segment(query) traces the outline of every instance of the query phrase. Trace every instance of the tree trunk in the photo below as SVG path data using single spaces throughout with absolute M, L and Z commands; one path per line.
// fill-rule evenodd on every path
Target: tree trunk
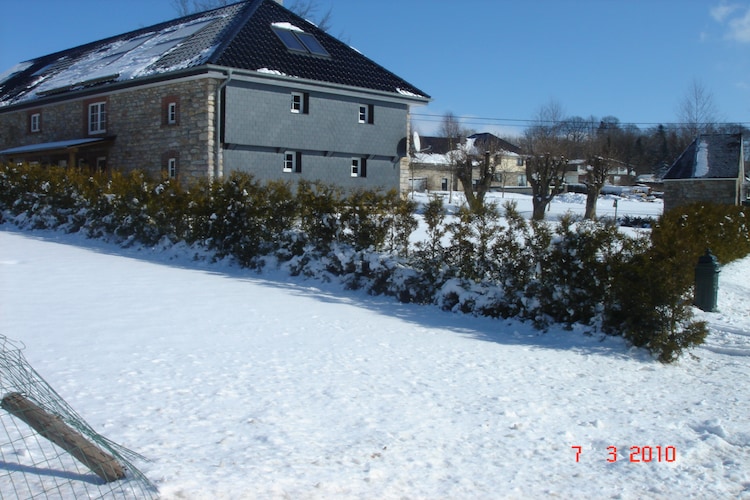
M 125 477 L 125 472 L 115 458 L 100 449 L 90 442 L 83 436 L 68 426 L 57 416 L 49 413 L 29 400 L 19 393 L 9 393 L 2 400 L 1 407 L 30 426 L 41 435 L 70 454 L 106 482 L 116 481 Z
M 544 219 L 547 206 L 548 203 L 540 196 L 534 196 L 532 202 L 533 200 L 533 207 L 532 220 L 536 220 L 539 221 Z
M 593 186 L 588 186 L 584 219 L 594 220 L 597 218 L 596 207 L 598 199 L 601 189 Z

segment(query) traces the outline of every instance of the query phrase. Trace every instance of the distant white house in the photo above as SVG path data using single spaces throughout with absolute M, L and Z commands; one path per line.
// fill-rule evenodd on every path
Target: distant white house
M 431 191 L 445 191 L 462 189 L 454 171 L 456 158 L 466 154 L 480 158 L 486 152 L 490 152 L 490 158 L 495 168 L 495 175 L 490 189 L 527 187 L 524 157 L 519 147 L 488 133 L 478 133 L 457 142 L 448 138 L 428 136 L 420 138 L 421 151 L 411 151 L 408 171 L 402 172 L 402 190 Z M 479 178 L 479 165 L 478 160 L 472 178 L 475 183 Z
M 585 159 L 576 159 L 568 161 L 568 168 L 565 173 L 565 180 L 566 184 L 571 185 L 585 184 L 588 171 L 592 168 Z M 610 162 L 611 166 L 608 172 L 606 184 L 616 186 L 629 185 L 633 184 L 635 173 L 625 165 L 619 162 Z

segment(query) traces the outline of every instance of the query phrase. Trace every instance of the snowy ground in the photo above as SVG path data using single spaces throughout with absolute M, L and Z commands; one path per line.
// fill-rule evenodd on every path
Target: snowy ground
M 541 334 L 525 324 L 464 316 L 351 292 L 270 272 L 260 275 L 225 264 L 196 263 L 182 250 L 123 249 L 76 235 L 47 232 L 22 232 L 0 225 L 0 333 L 25 344 L 25 356 L 42 376 L 99 432 L 153 460 L 139 465 L 165 499 L 312 498 L 750 498 L 750 427 L 748 423 L 750 334 L 750 258 L 725 267 L 721 274 L 718 313 L 697 313 L 712 324 L 708 343 L 673 365 L 661 365 L 642 351 L 628 348 L 620 339 L 592 337 L 560 329 Z M 634 447 L 651 447 L 652 461 L 643 462 L 647 449 L 631 456 Z M 666 446 L 675 452 L 675 461 L 667 461 Z

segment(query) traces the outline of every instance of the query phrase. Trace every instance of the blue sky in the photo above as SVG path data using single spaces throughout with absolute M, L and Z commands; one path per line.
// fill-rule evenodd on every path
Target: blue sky
M 652 124 L 677 122 L 679 105 L 694 80 L 711 92 L 721 120 L 750 124 L 750 0 L 458 0 L 318 0 L 321 12 L 332 8 L 332 33 L 433 97 L 429 106 L 413 109 L 416 127 L 423 134 L 435 133 L 443 114 L 449 111 L 462 118 L 466 126 L 479 131 L 518 132 L 543 106 L 555 100 L 568 116 L 615 116 L 623 123 L 634 123 L 644 129 Z M 0 20 L 0 74 L 14 63 L 178 17 L 171 0 L 4 0 Z

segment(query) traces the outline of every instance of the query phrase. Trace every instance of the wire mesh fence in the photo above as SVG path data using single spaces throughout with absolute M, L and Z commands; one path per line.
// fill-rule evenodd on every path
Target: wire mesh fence
M 105 499 L 157 499 L 157 488 L 132 464 L 145 458 L 101 436 L 84 421 L 29 364 L 22 353 L 23 345 L 0 335 L 0 424 L 0 498 L 17 499 L 74 498 Z

